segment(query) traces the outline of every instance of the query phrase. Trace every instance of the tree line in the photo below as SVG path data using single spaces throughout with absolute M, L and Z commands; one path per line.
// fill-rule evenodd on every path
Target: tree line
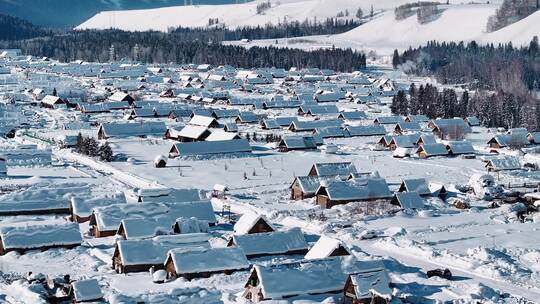
M 238 46 L 223 45 L 218 43 L 197 40 L 193 41 L 180 40 L 174 33 L 150 32 L 129 32 L 117 30 L 87 30 L 83 31 L 75 31 L 64 34 L 19 41 L 0 41 L 0 48 L 19 48 L 26 54 L 40 57 L 44 56 L 57 59 L 62 62 L 81 60 L 96 62 L 108 62 L 110 47 L 114 46 L 116 58 L 133 58 L 135 45 L 137 48 L 137 59 L 146 63 L 176 63 L 180 64 L 197 63 L 206 63 L 214 65 L 223 65 L 227 64 L 244 68 L 275 67 L 288 69 L 292 67 L 304 68 L 309 67 L 315 67 L 345 72 L 366 68 L 366 54 L 349 49 L 339 49 L 335 48 L 307 51 L 296 49 L 269 47 L 253 47 L 248 49 Z
M 511 43 L 495 46 L 491 44 L 481 46 L 473 41 L 469 43 L 442 42 L 432 41 L 425 46 L 410 48 L 401 54 L 396 50 L 393 57 L 393 67 L 401 66 L 406 72 L 421 76 L 432 75 L 440 82 L 444 84 L 462 84 L 472 89 L 500 90 L 515 94 L 526 95 L 531 90 L 540 89 L 540 54 L 538 36 L 534 38 L 527 47 L 513 47 Z
M 235 28 L 229 28 L 219 24 L 219 20 L 212 18 L 208 21 L 209 27 L 199 27 L 195 28 L 185 27 L 180 27 L 168 30 L 172 34 L 174 38 L 184 40 L 195 40 L 219 42 L 220 41 L 228 41 L 246 39 L 254 40 L 261 39 L 272 39 L 318 35 L 324 35 L 337 34 L 349 31 L 361 25 L 361 22 L 351 19 L 328 18 L 322 21 L 305 19 L 303 22 L 297 21 L 283 22 L 276 25 L 272 24 L 253 26 L 247 26 Z
M 0 14 L 0 40 L 18 40 L 44 36 L 50 35 L 53 33 L 49 30 L 46 30 L 36 26 L 29 22 L 20 18 L 14 17 L 8 15 Z
M 485 127 L 502 127 L 506 128 L 525 127 L 531 131 L 540 130 L 540 101 L 532 98 L 502 91 L 491 92 L 484 90 L 479 90 L 472 92 L 465 90 L 460 94 L 453 89 L 446 88 L 441 91 L 436 87 L 430 84 L 416 86 L 412 84 L 407 92 L 400 90 L 397 95 L 393 97 L 391 107 L 392 113 L 399 115 L 410 115 L 423 114 L 432 119 L 476 116 Z

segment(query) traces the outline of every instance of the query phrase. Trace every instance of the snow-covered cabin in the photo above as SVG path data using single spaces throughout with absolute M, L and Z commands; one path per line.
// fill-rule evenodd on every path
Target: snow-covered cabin
M 320 259 L 339 256 L 344 256 L 351 255 L 349 248 L 341 241 L 337 239 L 322 235 L 314 245 L 307 253 L 304 258 L 309 260 L 316 259 Z
M 249 277 L 245 286 L 243 297 L 255 303 L 259 303 L 265 301 L 286 299 L 293 296 L 304 295 L 310 295 L 342 292 L 349 274 L 372 271 L 385 268 L 381 261 L 358 261 L 352 256 L 344 256 L 325 259 L 313 260 L 282 264 L 276 264 L 267 266 L 259 265 L 255 265 L 252 269 Z
M 190 280 L 197 278 L 202 278 L 209 277 L 213 274 L 223 273 L 230 274 L 236 271 L 241 271 L 246 270 L 251 266 L 242 249 L 237 248 L 209 248 L 201 250 L 169 250 L 165 264 L 165 268 L 169 278 L 177 278 L 181 277 Z
M 516 132 L 518 133 L 506 134 L 500 134 L 496 135 L 489 140 L 487 144 L 492 148 L 495 149 L 507 147 L 512 148 L 520 148 L 526 146 L 530 144 L 527 133 Z
M 320 185 L 320 181 L 319 177 L 315 176 L 297 176 L 294 180 L 290 187 L 291 191 L 291 199 L 296 200 L 303 200 L 309 198 L 314 197 L 316 192 Z
M 211 133 L 207 127 L 194 125 L 186 125 L 179 131 L 174 130 L 176 129 L 169 128 L 165 134 L 165 138 L 172 139 L 182 142 L 189 142 L 204 141 Z
M 489 159 L 485 165 L 486 169 L 490 172 L 507 171 L 514 170 L 518 170 L 522 168 L 519 158 L 518 158 L 514 156 L 500 156 L 498 157 Z
M 369 176 L 358 180 L 344 181 L 335 180 L 325 183 L 321 183 L 316 193 L 316 200 L 319 205 L 325 208 L 330 208 L 339 204 L 344 204 L 355 201 L 371 201 L 381 199 L 390 199 L 392 195 L 387 184 L 385 179 L 373 176 Z
M 88 222 L 92 213 L 92 208 L 99 207 L 107 206 L 117 204 L 126 204 L 126 198 L 124 193 L 120 192 L 111 197 L 95 197 L 87 199 L 84 199 L 76 197 L 71 198 L 69 207 L 70 211 L 70 220 L 79 223 Z
M 238 116 L 237 116 L 235 120 L 236 124 L 245 124 L 256 123 L 260 120 L 259 119 L 255 113 L 251 112 L 240 112 Z
M 404 122 L 404 119 L 400 116 L 379 116 L 381 117 L 376 117 L 373 122 L 374 124 L 393 125 Z
M 284 136 L 278 144 L 277 148 L 281 152 L 287 152 L 295 150 L 312 150 L 317 149 L 318 144 L 314 136 Z
M 351 121 L 362 120 L 367 119 L 367 114 L 363 111 L 344 111 L 340 112 L 337 118 L 343 120 L 347 120 Z
M 151 238 L 156 236 L 163 235 L 172 234 L 171 221 L 170 217 L 166 216 L 151 218 L 128 218 L 121 221 L 118 229 L 116 235 L 126 240 Z
M 335 176 L 348 176 L 353 173 L 357 173 L 357 170 L 355 166 L 352 162 L 336 162 L 332 163 L 317 163 L 313 165 L 308 174 L 308 176 L 316 176 L 320 177 Z
M 421 158 L 427 158 L 435 156 L 447 156 L 449 153 L 445 145 L 441 143 L 436 143 L 432 144 L 422 144 L 424 145 L 418 147 L 416 154 Z
M 450 155 L 476 154 L 476 152 L 472 144 L 468 141 L 451 141 L 446 143 L 446 147 Z
M 454 139 L 460 139 L 464 137 L 468 134 L 472 132 L 471 127 L 461 118 L 437 118 L 439 119 L 431 120 L 428 124 L 428 126 L 436 136 L 442 139 L 447 139 L 445 138 Z
M 210 201 L 200 201 L 190 202 L 174 201 L 169 203 L 155 202 L 151 202 L 136 204 L 120 204 L 94 208 L 90 220 L 91 232 L 94 237 L 103 237 L 115 235 L 122 221 L 126 219 L 158 219 L 166 222 L 169 229 L 176 219 L 180 217 L 185 217 L 189 218 L 194 217 L 198 219 L 207 221 L 211 225 L 215 225 L 216 220 L 212 205 Z
M 234 225 L 234 234 L 250 234 L 267 232 L 271 232 L 276 231 L 268 221 L 264 215 L 257 214 L 253 213 L 244 213 L 240 218 Z
M 348 276 L 344 289 L 344 303 L 362 303 L 385 304 L 391 303 L 393 295 L 392 289 L 390 286 L 390 279 L 386 270 L 387 269 L 372 269 L 352 274 Z
M 168 130 L 164 122 L 155 121 L 157 122 L 140 122 L 130 123 L 120 122 L 104 123 L 99 127 L 97 135 L 99 139 L 106 139 L 114 137 L 124 138 L 129 137 L 164 136 L 162 135 Z
M 322 120 L 300 121 L 293 121 L 289 127 L 288 129 L 293 132 L 297 132 L 314 131 L 318 128 L 337 127 L 341 127 L 342 123 L 342 121 L 338 119 L 330 119 L 328 120 Z
M 176 234 L 204 233 L 208 233 L 210 229 L 208 221 L 198 219 L 194 217 L 188 218 L 182 217 L 175 220 L 173 227 L 173 232 Z
M 397 123 L 394 129 L 394 132 L 398 134 L 402 134 L 410 132 L 417 132 L 421 131 L 421 127 L 419 123 L 414 121 L 412 122 L 401 122 Z
M 78 224 L 72 223 L 67 224 L 55 225 L 8 226 L 0 227 L 0 256 L 12 251 L 15 251 L 21 254 L 29 250 L 46 250 L 52 248 L 65 248 L 70 249 L 81 245 L 82 239 Z
M 47 108 L 56 109 L 61 107 L 65 107 L 66 105 L 65 101 L 60 98 L 61 97 L 51 95 L 47 95 L 41 100 L 41 104 L 42 106 Z
M 231 140 L 208 141 L 179 143 L 173 145 L 169 152 L 169 158 L 175 158 L 181 156 L 212 155 L 222 154 L 248 153 L 252 153 L 252 149 L 249 143 L 246 139 L 233 139 Z
M 382 136 L 386 134 L 386 129 L 381 125 L 374 124 L 372 125 L 352 126 L 348 126 L 344 128 L 344 133 L 345 131 L 348 137 L 367 136 Z
M 122 92 L 118 91 L 120 92 L 115 92 L 113 95 L 108 98 L 110 101 L 119 102 L 128 102 L 131 106 L 135 101 L 135 99 L 130 95 L 126 93 Z
M 293 255 L 300 254 L 304 255 L 308 252 L 309 247 L 300 228 L 293 228 L 285 231 L 278 231 L 257 233 L 253 234 L 233 235 L 228 243 L 227 247 L 237 247 L 242 249 L 247 257 L 250 258 L 273 255 Z
M 208 128 L 215 128 L 219 127 L 219 123 L 218 122 L 214 117 L 194 114 L 188 123 L 190 125 L 198 126 L 202 126 Z
M 431 195 L 431 191 L 429 187 L 428 182 L 423 178 L 417 178 L 415 179 L 406 179 L 402 181 L 398 190 L 398 192 L 415 192 L 422 196 L 429 195 Z
M 166 258 L 169 251 L 173 249 L 180 249 L 185 250 L 210 248 L 209 235 L 205 233 L 193 233 L 191 234 L 185 234 L 158 236 L 151 239 L 119 240 L 116 242 L 115 249 L 113 254 L 112 263 L 113 268 L 119 273 L 142 272 L 148 271 L 152 267 L 159 269 L 164 269 L 163 263 Z
M 417 192 L 411 191 L 407 191 L 409 192 L 398 192 L 394 194 L 394 196 L 390 202 L 394 205 L 399 206 L 403 209 L 423 209 L 424 207 L 424 200 Z

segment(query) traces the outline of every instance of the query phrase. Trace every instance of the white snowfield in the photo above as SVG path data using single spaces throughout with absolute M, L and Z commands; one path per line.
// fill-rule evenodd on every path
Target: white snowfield
M 330 17 L 334 18 L 340 12 L 349 11 L 349 18 L 353 18 L 358 8 L 362 8 L 364 14 L 368 14 L 372 4 L 375 11 L 390 9 L 410 1 L 404 0 L 367 0 L 361 1 L 353 0 L 271 0 L 272 7 L 263 14 L 256 14 L 256 7 L 260 0 L 241 4 L 181 6 L 145 10 L 111 11 L 101 12 L 75 28 L 78 29 L 106 29 L 113 28 L 131 31 L 142 31 L 149 30 L 166 31 L 171 27 L 203 27 L 208 25 L 208 18 L 218 18 L 220 22 L 231 28 L 246 26 L 263 26 L 268 23 L 275 24 L 286 21 L 300 21 L 317 19 L 322 20 Z
M 432 40 L 442 41 L 467 42 L 474 40 L 481 44 L 492 43 L 496 44 L 512 42 L 513 46 L 521 46 L 528 45 L 534 36 L 540 36 L 540 11 L 497 31 L 488 33 L 486 29 L 488 18 L 495 14 L 498 4 L 464 4 L 441 6 L 444 10 L 436 20 L 423 24 L 419 23 L 415 15 L 400 21 L 396 20 L 393 10 L 386 11 L 374 19 L 348 32 L 340 34 L 323 36 L 311 36 L 300 39 L 294 38 L 278 39 L 278 45 L 275 39 L 253 41 L 249 43 L 237 42 L 227 42 L 227 44 L 242 45 L 247 47 L 256 46 L 274 46 L 307 49 L 330 48 L 334 46 L 341 48 L 351 48 L 364 51 L 373 50 L 382 55 L 391 54 L 395 48 L 402 51 L 411 46 L 415 47 L 423 45 Z

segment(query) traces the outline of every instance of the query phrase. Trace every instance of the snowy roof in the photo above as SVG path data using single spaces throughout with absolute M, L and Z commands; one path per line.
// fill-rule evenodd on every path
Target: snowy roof
M 417 144 L 420 140 L 423 144 L 432 144 L 437 143 L 435 136 L 432 134 L 421 134 L 417 141 Z
M 430 195 L 431 193 L 427 182 L 426 179 L 422 178 L 418 178 L 416 179 L 409 179 L 403 180 L 401 188 L 402 187 L 404 187 L 403 191 L 411 192 L 415 192 L 421 195 Z M 402 190 L 400 187 L 400 191 Z
M 305 259 L 316 259 L 327 258 L 337 249 L 341 246 L 350 253 L 349 249 L 343 244 L 340 240 L 329 237 L 322 235 L 319 239 L 309 251 L 305 256 Z
M 335 127 L 316 128 L 315 131 L 317 134 L 323 138 L 331 138 L 344 137 L 346 134 L 342 128 L 338 126 L 333 126 Z
M 462 154 L 472 154 L 476 153 L 475 149 L 469 141 L 451 141 L 446 144 L 447 148 L 450 153 L 455 155 Z
M 366 119 L 367 117 L 366 113 L 363 111 L 344 111 L 339 114 L 339 117 L 342 117 L 347 120 L 359 120 Z
M 257 214 L 253 213 L 244 213 L 240 218 L 235 224 L 234 227 L 234 232 L 237 234 L 248 234 L 248 233 L 258 221 L 262 219 L 264 221 L 271 227 L 271 225 L 268 221 L 264 215 Z
M 236 139 L 240 139 L 239 135 L 237 133 L 233 132 L 227 132 L 217 129 L 219 130 L 213 130 L 209 136 L 204 140 L 209 141 L 223 141 Z
M 401 116 L 380 116 L 382 117 L 377 117 L 374 121 L 375 123 L 382 124 L 397 124 L 405 121 L 403 119 Z
M 258 120 L 257 114 L 256 116 L 255 113 L 251 112 L 241 112 L 238 116 L 237 118 L 242 122 L 245 123 L 250 123 L 257 122 Z
M 231 140 L 209 141 L 200 142 L 196 142 L 178 143 L 174 145 L 179 153 L 180 156 L 195 155 L 215 154 L 232 153 L 242 153 L 251 152 L 252 149 L 249 143 L 246 139 L 235 139 Z
M 318 194 L 325 193 L 331 200 L 338 201 L 370 200 L 376 199 L 390 198 L 392 195 L 384 178 L 367 177 L 362 179 L 357 179 L 349 181 L 341 181 L 335 180 L 330 182 L 325 186 L 321 185 L 316 193 Z
M 59 97 L 50 95 L 46 95 L 41 101 L 41 102 L 49 105 L 53 105 L 63 103 L 62 99 Z
M 371 296 L 374 295 L 390 300 L 392 297 L 392 290 L 390 287 L 390 279 L 385 269 L 380 269 L 376 270 L 351 274 L 350 278 L 355 290 L 355 293 L 358 299 L 364 299 L 368 298 L 371 299 Z
M 479 126 L 480 124 L 480 123 L 479 119 L 475 116 L 470 116 L 466 118 L 465 119 L 470 126 Z
M 317 176 L 334 176 L 338 175 L 347 176 L 353 173 L 357 172 L 355 165 L 350 162 L 335 162 L 333 163 L 317 163 L 313 165 Z
M 347 126 L 345 129 L 349 136 L 353 137 L 356 136 L 365 136 L 384 135 L 386 134 L 386 130 L 383 125 L 372 124 L 374 125 L 352 126 Z
M 429 120 L 429 119 L 426 115 L 420 114 L 416 114 L 418 115 L 411 115 L 407 116 L 407 120 L 413 122 L 428 122 Z
M 255 265 L 253 271 L 256 271 L 259 281 L 259 286 L 265 299 L 279 299 L 294 295 L 315 294 L 342 291 L 349 274 L 360 272 L 366 272 L 369 270 L 384 269 L 384 265 L 379 261 L 358 261 L 352 256 L 346 256 L 327 259 L 304 261 L 299 263 L 281 264 L 269 266 Z
M 527 133 L 517 132 L 516 133 L 508 134 L 499 134 L 494 136 L 488 143 L 497 142 L 501 147 L 514 146 L 525 146 L 530 144 Z
M 397 146 L 395 147 L 410 148 L 414 148 L 419 137 L 419 135 L 417 134 L 410 134 L 406 135 L 401 135 L 392 137 L 391 143 L 395 144 Z
M 284 136 L 281 141 L 279 145 L 284 144 L 287 148 L 292 149 L 315 149 L 317 148 L 317 144 L 314 137 L 312 136 Z
M 116 244 L 120 256 L 122 260 L 123 265 L 141 265 L 160 264 L 164 262 L 167 256 L 167 253 L 172 249 L 180 248 L 184 250 L 196 248 L 197 249 L 210 247 L 210 243 L 208 241 L 210 237 L 207 233 L 192 233 L 190 234 L 182 234 L 162 236 L 158 236 L 151 239 L 119 240 Z
M 181 250 L 170 250 L 167 257 L 172 259 L 177 274 L 189 274 L 207 272 L 214 272 L 230 270 L 241 270 L 249 268 L 250 264 L 242 250 L 238 248 L 210 248 L 203 250 L 195 250 L 191 251 Z
M 210 116 L 194 115 L 189 122 L 189 124 L 198 126 L 209 127 L 212 125 L 217 123 L 216 119 Z
M 434 143 L 430 144 L 423 144 L 425 145 L 419 147 L 417 152 L 421 152 L 421 151 L 425 152 L 427 156 L 435 156 L 448 155 L 448 151 L 445 145 L 441 143 Z
M 397 192 L 394 196 L 393 203 L 398 204 L 404 209 L 423 209 L 424 207 L 424 199 L 416 192 Z
M 400 122 L 396 124 L 396 131 L 398 128 L 402 131 L 417 131 L 421 130 L 421 127 L 418 122 L 413 121 L 411 122 Z
M 70 224 L 54 225 L 42 225 L 20 226 L 13 227 L 5 226 L 0 228 L 0 236 L 2 240 L 3 249 L 22 249 L 37 248 L 47 246 L 70 245 L 82 244 L 82 239 L 78 224 L 74 223 L 68 223 Z
M 437 118 L 439 119 L 431 120 L 430 125 L 434 128 L 438 128 L 441 132 L 446 133 L 451 133 L 455 128 L 459 128 L 459 131 L 465 133 L 470 133 L 472 130 L 470 126 L 461 118 L 447 118 L 445 119 L 441 118 Z
M 130 99 L 131 99 L 131 95 L 130 97 L 127 93 L 121 92 L 116 92 L 111 96 L 110 95 L 109 100 L 116 101 L 126 101 Z
M 320 185 L 320 180 L 318 176 L 297 176 L 295 180 L 297 181 L 303 193 L 308 194 L 313 194 L 316 192 Z
M 490 159 L 486 165 L 487 167 L 491 167 L 492 168 L 496 171 L 503 170 L 516 170 L 521 168 L 521 164 L 520 159 L 514 156 L 500 156 L 502 157 L 498 157 Z
M 103 294 L 97 280 L 95 279 L 88 279 L 86 280 L 81 280 L 73 282 L 71 285 L 73 289 L 73 295 L 76 302 L 83 302 L 97 300 L 103 298 Z
M 113 197 L 98 197 L 87 199 L 83 199 L 75 197 L 71 199 L 71 206 L 73 214 L 81 217 L 86 217 L 90 216 L 92 212 L 92 208 L 106 206 L 116 204 L 125 204 L 126 200 L 125 196 L 122 192 L 121 194 L 117 194 Z
M 175 136 L 193 139 L 198 139 L 202 137 L 205 133 L 209 132 L 207 128 L 208 127 L 203 126 L 191 125 L 187 125 L 181 130 L 175 134 Z
M 150 238 L 162 234 L 169 234 L 172 230 L 172 220 L 166 216 L 161 217 L 151 218 L 148 219 L 144 218 L 133 218 L 123 219 L 121 222 L 121 226 L 123 229 L 126 239 L 137 239 Z
M 158 218 L 162 219 L 166 216 L 169 220 L 168 224 L 172 225 L 173 221 L 180 217 L 194 217 L 202 220 L 206 220 L 210 223 L 216 223 L 215 215 L 210 201 L 198 201 L 196 202 L 175 202 L 167 203 L 155 202 L 128 204 L 113 205 L 105 207 L 99 207 L 93 209 L 97 226 L 102 231 L 117 230 L 122 220 L 127 219 L 143 219 Z
M 284 254 L 293 251 L 310 249 L 301 230 L 298 228 L 293 228 L 286 231 L 279 231 L 259 233 L 254 234 L 234 235 L 233 238 L 234 243 L 237 247 L 242 248 L 246 255 L 251 256 L 251 255 Z
M 323 120 L 301 121 L 293 121 L 291 124 L 290 128 L 294 126 L 294 130 L 299 131 L 313 131 L 318 128 L 333 127 L 341 127 L 342 122 L 338 119 L 331 119 L 329 120 Z

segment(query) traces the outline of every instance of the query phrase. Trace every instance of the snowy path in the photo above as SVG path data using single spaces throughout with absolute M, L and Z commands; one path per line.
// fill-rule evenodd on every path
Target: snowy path
M 130 173 L 123 172 L 117 169 L 112 166 L 102 162 L 97 161 L 89 157 L 72 152 L 66 149 L 62 149 L 53 152 L 56 157 L 65 160 L 78 163 L 91 168 L 95 170 L 109 175 L 113 178 L 131 187 L 138 188 L 166 188 L 166 187 L 156 182 L 153 182 Z
M 490 287 L 516 296 L 520 296 L 531 301 L 540 299 L 540 289 L 531 289 L 514 285 L 509 282 L 495 279 L 488 276 L 484 276 L 476 272 L 446 264 L 441 263 L 428 260 L 424 258 L 413 255 L 405 254 L 401 251 L 388 250 L 375 246 L 361 246 L 362 250 L 371 255 L 380 256 L 388 256 L 393 258 L 405 265 L 418 267 L 425 271 L 437 268 L 446 268 L 450 269 L 453 275 L 467 277 L 476 282 L 484 284 Z

